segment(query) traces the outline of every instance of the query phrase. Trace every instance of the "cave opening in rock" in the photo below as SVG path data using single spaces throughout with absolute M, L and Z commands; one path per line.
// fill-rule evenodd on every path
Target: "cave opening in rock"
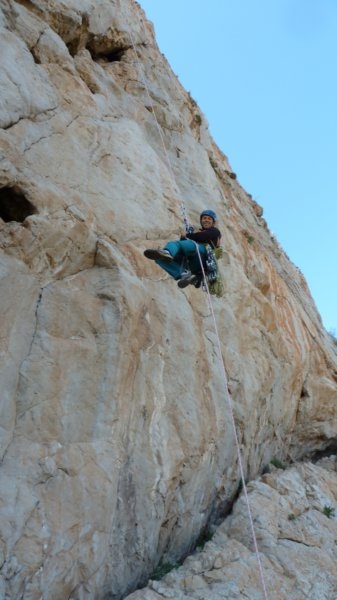
M 16 221 L 21 223 L 29 216 L 37 213 L 37 211 L 33 204 L 28 200 L 22 192 L 14 187 L 2 187 L 0 190 L 0 218 L 6 222 Z
M 104 48 L 99 49 L 89 43 L 87 46 L 87 50 L 89 50 L 91 56 L 94 61 L 106 62 L 107 63 L 120 62 L 127 51 L 129 47 Z
M 125 52 L 124 49 L 120 49 L 122 50 L 116 50 L 100 54 L 98 58 L 104 59 L 108 62 L 119 62 L 122 58 Z

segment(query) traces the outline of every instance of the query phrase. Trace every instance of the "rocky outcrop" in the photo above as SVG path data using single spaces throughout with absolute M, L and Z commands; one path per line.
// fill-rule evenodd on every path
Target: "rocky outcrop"
M 156 45 L 153 31 L 139 5 L 132 0 L 3 1 L 0 10 L 1 87 L 0 110 L 0 204 L 1 346 L 0 595 L 7 599 L 120 598 L 146 582 L 158 562 L 178 561 L 193 549 L 202 532 L 229 510 L 238 491 L 240 478 L 232 412 L 246 480 L 257 477 L 274 456 L 290 461 L 336 449 L 337 417 L 337 360 L 334 342 L 324 329 L 303 277 L 270 233 L 257 203 L 242 189 L 227 160 L 211 139 L 205 116 L 177 80 Z M 180 290 L 157 266 L 143 257 L 143 250 L 180 234 L 182 204 L 194 223 L 203 207 L 212 207 L 218 213 L 224 248 L 221 270 L 225 285 L 223 298 L 213 298 L 212 311 L 204 293 L 195 289 Z
M 165 577 L 151 580 L 149 586 L 128 596 L 128 600 L 159 600 L 167 598 L 178 600 L 215 600 L 245 598 L 252 600 L 268 599 L 287 600 L 330 600 L 337 595 L 337 521 L 335 517 L 337 491 L 336 458 L 330 461 L 325 461 L 319 466 L 305 463 L 283 471 L 273 471 L 248 485 L 248 502 L 255 515 L 253 526 L 258 543 L 259 554 L 256 553 L 245 498 L 240 497 L 232 513 L 216 530 L 211 540 L 186 559 L 182 566 L 162 565 L 161 569 L 172 569 Z M 161 576 L 159 570 L 154 575 Z

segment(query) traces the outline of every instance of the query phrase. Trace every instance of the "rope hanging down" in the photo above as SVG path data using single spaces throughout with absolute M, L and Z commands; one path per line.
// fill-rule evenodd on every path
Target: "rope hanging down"
M 252 535 L 254 548 L 257 559 L 261 583 L 265 600 L 268 600 L 267 592 L 264 574 L 259 552 L 254 525 L 247 489 L 240 447 L 235 420 L 232 398 L 228 390 L 228 381 L 223 357 L 222 353 L 220 337 L 218 331 L 216 320 L 211 297 L 201 258 L 199 251 L 198 245 L 196 244 L 197 251 L 199 256 L 200 263 L 202 267 L 204 280 L 207 292 L 207 296 L 217 341 L 217 350 L 221 365 L 224 384 L 224 393 L 227 403 L 231 420 L 235 442 L 243 491 L 247 507 L 248 516 Z
M 207 281 L 205 270 L 197 243 L 194 241 L 202 272 L 206 290 L 217 342 L 217 349 L 222 371 L 224 386 L 224 394 L 228 407 L 234 435 L 242 487 L 247 507 L 248 517 L 250 525 L 255 553 L 257 560 L 261 583 L 263 591 L 264 600 L 268 600 L 268 596 L 266 586 L 264 574 L 259 552 L 248 494 L 247 487 L 245 481 L 245 476 L 242 459 L 239 440 L 236 427 L 232 400 L 228 388 L 228 382 L 225 365 L 222 353 L 221 344 L 211 297 Z M 131 33 L 129 33 L 132 46 L 135 54 L 138 71 L 143 84 L 148 96 L 151 108 L 163 147 L 172 181 L 179 191 L 179 188 L 175 180 L 170 158 L 167 151 L 162 131 L 158 121 L 154 107 L 145 78 L 142 72 L 140 59 L 137 52 L 136 46 Z M 181 211 L 187 232 L 190 226 L 185 205 L 182 201 L 181 206 Z M 139 15 L 138 15 L 140 26 L 142 25 Z

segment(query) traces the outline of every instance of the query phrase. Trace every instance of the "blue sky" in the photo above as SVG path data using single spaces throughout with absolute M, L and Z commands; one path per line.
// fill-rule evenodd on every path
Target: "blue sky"
M 268 225 L 294 264 L 298 266 L 306 279 L 325 327 L 337 335 L 337 77 L 337 0 L 224 0 L 139 0 L 147 17 L 154 25 L 157 43 L 184 87 L 197 102 L 208 120 L 212 137 L 226 155 L 241 184 L 263 208 Z

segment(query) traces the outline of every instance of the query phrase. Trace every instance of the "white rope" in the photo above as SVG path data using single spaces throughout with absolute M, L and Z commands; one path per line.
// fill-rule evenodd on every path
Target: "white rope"
M 221 344 L 210 293 L 206 275 L 198 244 L 194 242 L 195 244 L 203 276 L 205 286 L 207 294 L 208 302 L 210 308 L 216 336 L 217 340 L 218 353 L 221 365 L 224 382 L 225 397 L 228 405 L 232 425 L 233 429 L 235 442 L 243 491 L 245 498 L 252 535 L 254 547 L 257 559 L 261 582 L 265 600 L 269 600 L 268 599 L 264 574 L 258 548 L 251 509 L 246 485 L 245 481 L 245 477 L 239 442 L 234 415 L 232 400 L 228 390 L 228 383 L 225 365 L 222 353 Z M 175 179 L 169 156 L 166 147 L 162 131 L 158 121 L 154 107 L 145 78 L 140 68 L 140 61 L 132 35 L 129 33 L 134 52 L 137 60 L 137 64 L 141 78 L 149 99 L 151 107 L 151 111 L 154 116 L 164 150 L 172 180 L 175 185 L 179 189 Z M 186 228 L 188 224 L 186 209 L 182 201 L 181 209 Z
M 235 420 L 232 400 L 228 388 L 228 382 L 226 370 L 221 347 L 221 343 L 210 293 L 206 275 L 198 244 L 194 242 L 197 250 L 198 256 L 202 271 L 209 305 L 211 312 L 215 332 L 217 340 L 217 346 L 219 359 L 221 364 L 224 383 L 224 394 L 227 402 L 233 429 L 236 448 L 243 491 L 247 507 L 248 516 L 250 524 L 255 552 L 256 554 L 265 600 L 268 600 L 267 592 L 264 574 L 259 552 L 254 526 L 252 514 L 247 489 L 240 447 Z

